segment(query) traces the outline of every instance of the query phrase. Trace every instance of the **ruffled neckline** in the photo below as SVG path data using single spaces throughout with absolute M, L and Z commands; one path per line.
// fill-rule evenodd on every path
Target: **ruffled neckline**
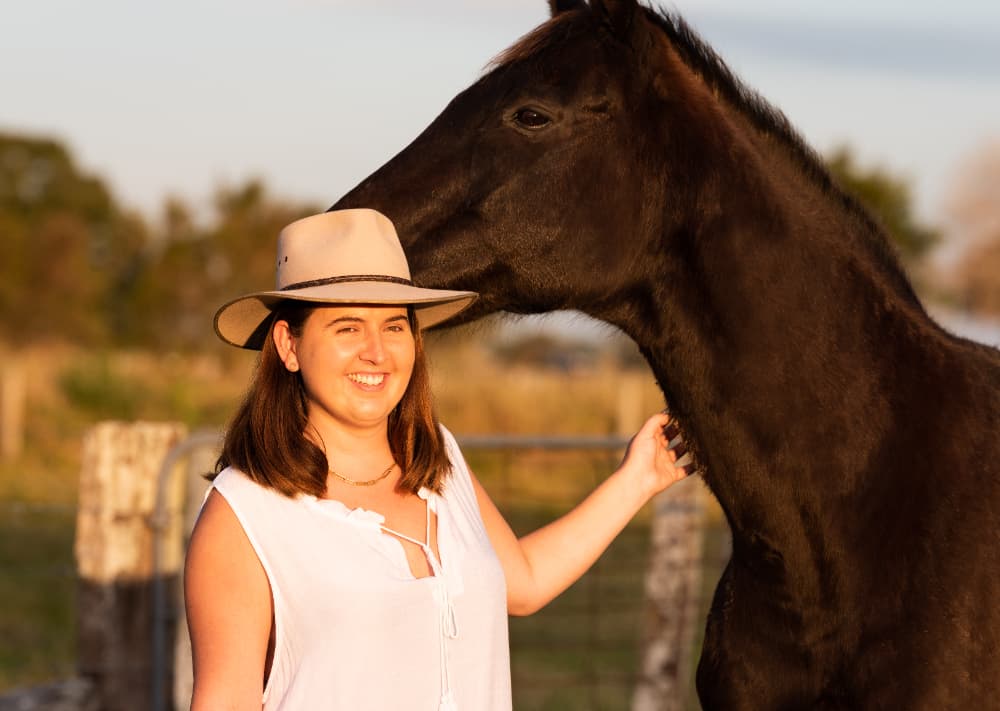
M 381 513 L 360 507 L 351 508 L 339 500 L 332 498 L 321 498 L 310 495 L 304 495 L 305 500 L 314 505 L 324 512 L 346 521 L 378 528 L 384 524 L 386 518 Z M 433 501 L 434 493 L 422 486 L 417 495 L 423 500 Z M 432 505 L 431 510 L 437 513 L 436 506 Z

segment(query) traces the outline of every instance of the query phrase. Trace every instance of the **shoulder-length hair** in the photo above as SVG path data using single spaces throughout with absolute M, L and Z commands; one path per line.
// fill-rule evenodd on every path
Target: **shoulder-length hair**
M 323 497 L 326 493 L 329 462 L 323 450 L 306 436 L 308 425 L 307 397 L 301 373 L 287 371 L 273 342 L 273 325 L 280 320 L 286 321 L 293 336 L 301 337 L 306 319 L 320 304 L 290 300 L 281 303 L 275 308 L 250 388 L 227 428 L 221 453 L 216 465 L 215 474 L 230 466 L 238 469 L 255 482 L 291 497 L 301 494 Z M 415 493 L 423 486 L 440 494 L 451 467 L 445 444 L 435 416 L 422 338 L 414 311 L 410 306 L 408 318 L 415 343 L 415 358 L 412 374 L 404 395 L 388 417 L 388 436 L 391 452 L 402 473 L 398 489 Z

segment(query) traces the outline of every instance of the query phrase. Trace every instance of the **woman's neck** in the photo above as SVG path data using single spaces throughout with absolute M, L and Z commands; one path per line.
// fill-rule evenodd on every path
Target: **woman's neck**
M 393 456 L 389 445 L 387 420 L 366 427 L 356 426 L 348 426 L 330 419 L 310 416 L 306 436 L 316 444 L 326 454 L 329 467 L 340 475 L 353 480 L 368 480 L 381 474 L 393 461 Z

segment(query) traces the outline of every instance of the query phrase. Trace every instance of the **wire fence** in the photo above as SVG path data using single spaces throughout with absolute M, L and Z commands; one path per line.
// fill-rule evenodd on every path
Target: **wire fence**
M 635 517 L 594 565 L 576 584 L 534 616 L 510 619 L 512 677 L 516 710 L 629 710 L 641 667 L 641 646 L 648 619 L 644 586 L 649 557 L 653 513 L 651 505 Z M 531 438 L 498 436 L 459 438 L 470 465 L 517 533 L 526 533 L 570 510 L 615 468 L 628 441 L 624 438 Z M 699 603 L 703 620 L 713 588 L 728 555 L 727 535 L 720 517 L 710 517 L 704 532 L 703 581 Z M 699 709 L 691 678 L 682 708 Z M 694 644 L 688 654 L 698 653 Z

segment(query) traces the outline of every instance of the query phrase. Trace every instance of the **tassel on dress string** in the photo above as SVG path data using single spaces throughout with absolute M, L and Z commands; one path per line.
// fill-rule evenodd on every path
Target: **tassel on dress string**
M 446 691 L 442 696 L 439 706 L 439 711 L 458 711 L 457 706 L 450 691 Z

